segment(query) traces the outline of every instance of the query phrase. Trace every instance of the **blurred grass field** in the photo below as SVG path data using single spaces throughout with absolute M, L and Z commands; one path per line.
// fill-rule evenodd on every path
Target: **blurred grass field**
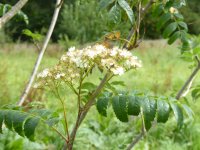
M 125 82 L 129 91 L 134 90 L 147 91 L 157 95 L 163 95 L 167 96 L 174 95 L 182 86 L 193 69 L 189 69 L 189 64 L 181 59 L 180 58 L 180 51 L 177 47 L 178 45 L 169 46 L 163 39 L 158 41 L 144 41 L 133 53 L 141 59 L 143 63 L 143 67 L 135 71 L 131 71 L 122 76 L 114 78 L 114 80 L 121 80 Z M 82 124 L 75 143 L 75 149 L 92 149 L 113 150 L 123 148 L 140 130 L 139 123 L 135 121 L 131 123 L 125 124 L 118 122 L 116 118 L 113 118 L 113 114 L 109 114 L 108 118 L 103 118 L 98 115 L 97 111 L 93 108 L 86 119 L 86 121 Z M 17 102 L 29 77 L 38 53 L 33 46 L 25 44 L 19 44 L 17 45 L 5 45 L 0 48 L 0 105 Z M 181 131 L 176 131 L 176 123 L 173 117 L 170 119 L 167 124 L 163 125 L 161 124 L 153 127 L 143 140 L 136 145 L 136 149 L 163 150 L 200 150 L 200 127 L 199 106 L 200 102 L 192 100 L 189 93 L 188 97 L 192 108 L 195 113 L 195 118 L 193 121 L 189 120 L 185 120 L 186 123 Z M 46 67 L 50 67 L 57 63 L 59 58 L 64 51 L 55 45 L 51 45 L 48 49 L 42 62 L 40 69 L 41 70 Z M 42 98 L 42 103 L 51 109 L 60 110 L 59 103 L 51 93 L 42 91 L 32 91 L 36 96 L 29 95 L 29 99 L 32 101 Z M 41 147 L 46 147 L 43 149 L 58 149 L 64 143 L 60 142 L 58 137 L 52 132 L 48 133 L 42 131 L 43 135 L 39 134 L 37 135 L 41 141 L 39 142 Z M 69 115 L 69 122 L 72 123 L 75 115 L 74 110 L 76 103 L 71 92 L 67 90 L 66 92 L 62 92 L 62 95 L 67 97 L 66 100 L 67 111 Z M 98 82 L 98 78 L 96 78 L 99 72 L 95 72 L 95 74 L 87 80 Z M 200 79 L 199 74 L 195 80 L 194 85 L 199 83 Z M 24 141 L 24 147 L 19 149 L 32 149 L 27 147 Z M 3 138 L 0 138 L 0 148 L 2 144 Z M 21 139 L 18 135 L 16 139 Z M 43 130 L 42 126 L 39 130 Z

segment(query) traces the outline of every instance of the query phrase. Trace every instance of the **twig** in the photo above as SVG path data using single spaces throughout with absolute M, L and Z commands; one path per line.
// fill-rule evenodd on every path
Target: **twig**
M 148 4 L 143 8 L 141 13 L 142 15 L 143 18 L 146 13 L 155 2 L 155 0 L 150 0 Z
M 68 142 L 68 139 L 60 132 L 54 127 L 52 126 L 51 128 L 61 137 L 67 142 Z
M 137 26 L 132 26 L 132 27 L 127 38 L 128 41 L 130 42 L 134 37 L 135 35 L 135 39 L 134 40 L 136 41 L 132 41 L 134 42 L 132 43 L 136 45 L 130 45 L 129 43 L 130 47 L 129 47 L 126 42 L 123 47 L 124 48 L 129 49 L 129 50 L 133 48 L 138 44 L 136 44 L 137 42 L 137 38 L 138 34 L 137 36 L 138 32 L 136 30 L 141 27 L 139 26 L 135 25 Z M 144 8 L 140 8 L 143 10 L 139 10 L 139 21 L 140 23 L 143 19 L 146 13 L 155 2 L 155 0 L 150 0 L 146 5 Z
M 27 0 L 19 0 L 7 13 L 0 18 L 0 29 L 4 26 L 6 22 L 7 22 L 16 15 L 19 11 L 20 9 L 21 11 L 21 8 L 29 1 Z
M 131 150 L 142 138 L 145 134 L 144 130 L 142 129 L 141 133 L 137 136 L 136 137 L 127 148 L 126 150 Z
M 61 6 L 61 4 L 58 8 L 57 6 L 61 3 L 61 0 L 57 0 L 57 3 L 54 11 L 54 15 L 53 15 L 51 23 L 47 34 L 41 50 L 34 67 L 32 74 L 28 83 L 18 103 L 19 106 L 23 105 L 24 102 L 31 88 L 34 81 L 39 67 L 44 54 L 50 39 L 56 23 L 57 21 L 57 20 Z
M 33 43 L 37 49 L 38 53 L 40 52 L 41 48 L 39 44 L 38 45 L 37 41 L 33 40 Z
M 65 123 L 65 127 L 66 129 L 65 128 L 67 135 L 67 139 L 69 139 L 65 142 L 68 142 L 70 137 L 69 132 L 68 125 L 67 116 L 66 107 L 64 102 L 59 93 L 57 85 L 55 88 L 56 90 L 57 96 L 60 101 L 63 108 L 64 119 Z

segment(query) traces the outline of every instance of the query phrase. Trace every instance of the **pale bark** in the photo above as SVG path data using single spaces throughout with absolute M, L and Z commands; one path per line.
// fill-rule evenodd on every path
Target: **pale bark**
M 10 10 L 4 15 L 0 18 L 0 30 L 5 24 L 6 23 L 17 14 L 28 1 L 29 0 L 20 0 L 10 9 L 12 10 Z
M 178 93 L 177 92 L 176 99 L 179 100 L 181 98 L 186 96 L 190 90 L 190 89 L 192 85 L 193 81 L 200 69 L 200 63 L 198 63 L 196 67 L 189 77 L 184 84 Z
M 57 0 L 57 2 L 54 12 L 50 26 L 48 31 L 46 37 L 42 46 L 42 48 L 39 54 L 34 67 L 30 78 L 28 83 L 18 103 L 19 106 L 23 105 L 24 102 L 27 97 L 28 94 L 32 86 L 35 79 L 41 62 L 45 52 L 50 39 L 54 29 L 55 25 L 57 21 L 58 16 L 60 11 L 61 5 L 60 5 L 62 0 Z

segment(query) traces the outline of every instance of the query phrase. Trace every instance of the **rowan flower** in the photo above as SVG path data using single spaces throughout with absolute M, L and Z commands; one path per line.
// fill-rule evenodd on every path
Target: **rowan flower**
M 96 53 L 95 52 L 95 51 L 88 50 L 86 53 L 86 55 L 90 58 L 94 59 L 94 57 L 98 54 Z
M 130 52 L 126 50 L 122 50 L 120 53 L 120 57 L 121 56 L 125 58 L 130 57 L 132 56 L 131 52 Z
M 119 67 L 115 68 L 112 68 L 111 71 L 112 71 L 114 75 L 120 75 L 124 74 L 125 70 L 123 69 L 125 68 Z
M 65 74 L 63 73 L 59 73 L 55 75 L 55 79 L 60 79 L 60 78 L 65 76 Z
M 75 47 L 70 47 L 68 51 L 70 51 L 70 52 L 75 50 Z
M 110 52 L 110 56 L 116 56 L 117 54 L 117 50 L 116 49 L 112 49 Z
M 42 72 L 37 75 L 38 79 L 43 80 L 42 85 L 48 84 L 51 80 L 55 80 L 64 81 L 69 83 L 73 85 L 79 81 L 80 81 L 81 76 L 84 75 L 89 72 L 96 66 L 102 70 L 111 72 L 114 75 L 120 75 L 124 74 L 128 70 L 136 68 L 141 67 L 141 62 L 137 57 L 132 55 L 132 53 L 124 49 L 122 49 L 118 47 L 110 48 L 106 48 L 105 46 L 98 44 L 92 46 L 88 46 L 82 49 L 77 49 L 74 47 L 69 48 L 68 52 L 62 56 L 59 62 L 54 68 L 50 69 L 46 69 L 42 71 Z
M 49 69 L 44 69 L 42 72 L 37 75 L 37 78 L 44 78 L 48 76 L 51 76 L 51 72 L 50 74 Z

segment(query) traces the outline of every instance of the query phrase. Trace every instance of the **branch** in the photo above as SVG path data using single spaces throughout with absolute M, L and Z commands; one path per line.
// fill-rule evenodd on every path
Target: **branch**
M 145 134 L 144 125 L 142 125 L 142 129 L 140 134 L 136 136 L 136 137 L 126 149 L 127 150 L 131 150 L 142 138 Z
M 200 63 L 198 59 L 198 63 L 196 67 L 189 77 L 186 81 L 185 83 L 177 94 L 176 97 L 177 101 L 178 100 L 182 97 L 186 96 L 188 94 L 189 90 L 192 85 L 193 81 L 197 74 L 200 69 Z
M 20 0 L 14 5 L 16 6 L 14 6 L 4 15 L 0 18 L 0 29 L 4 26 L 6 22 L 7 22 L 16 15 L 19 11 L 20 9 L 21 11 L 21 8 L 29 1 L 27 0 Z
M 108 80 L 110 79 L 110 75 L 108 72 L 101 81 L 99 85 L 93 93 L 92 95 L 82 110 L 79 111 L 75 126 L 74 127 L 70 135 L 70 141 L 68 147 L 69 150 L 71 150 L 72 149 L 74 140 L 78 129 L 80 125 L 86 116 L 89 110 L 94 103 L 95 101 L 95 99 L 99 94 Z M 66 150 L 67 146 L 66 144 L 63 149 L 64 150 Z
M 23 105 L 24 102 L 31 88 L 34 81 L 39 67 L 42 59 L 45 52 L 50 39 L 54 29 L 55 25 L 56 24 L 59 13 L 61 6 L 62 5 L 58 5 L 61 3 L 61 0 L 57 0 L 56 6 L 54 12 L 50 26 L 44 42 L 42 46 L 42 48 L 36 62 L 34 67 L 33 70 L 32 74 L 26 87 L 18 103 L 19 106 Z
M 129 146 L 125 149 L 127 150 L 131 150 L 142 138 L 143 137 L 145 136 L 146 131 L 145 127 L 144 116 L 142 108 L 140 109 L 141 111 L 141 117 L 142 123 L 141 132 L 137 137 L 136 135 L 135 140 L 134 138 L 130 145 L 127 145 Z

